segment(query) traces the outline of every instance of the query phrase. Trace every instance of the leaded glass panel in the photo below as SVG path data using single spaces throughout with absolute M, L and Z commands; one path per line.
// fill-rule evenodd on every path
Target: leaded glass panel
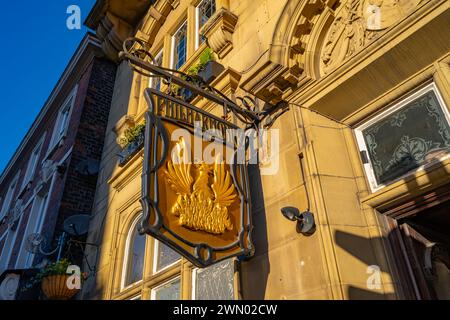
M 234 300 L 234 261 L 232 260 L 227 260 L 204 269 L 195 269 L 194 298 L 197 300 Z
M 435 92 L 430 90 L 398 110 L 362 131 L 367 150 L 373 169 L 377 184 L 385 184 L 424 164 L 431 153 L 444 150 L 450 148 L 450 127 L 442 108 Z
M 173 264 L 181 259 L 181 256 L 176 252 L 164 244 L 160 242 L 156 242 L 157 253 L 156 260 L 156 270 L 154 271 L 158 272 L 163 269 Z
M 216 1 L 214 0 L 204 0 L 199 4 L 198 9 L 198 19 L 199 29 L 201 29 L 212 16 L 215 13 L 216 9 Z M 201 35 L 199 35 L 199 42 L 201 43 L 205 42 L 205 38 Z
M 146 238 L 138 233 L 136 226 L 133 230 L 129 240 L 129 251 L 127 252 L 128 256 L 126 259 L 127 263 L 126 267 L 125 286 L 128 286 L 142 280 L 144 263 L 145 249 Z
M 154 300 L 180 300 L 180 285 L 181 283 L 179 278 L 175 280 L 161 286 L 157 288 L 153 289 L 152 298 Z
M 187 23 L 184 23 L 180 29 L 175 33 L 174 38 L 174 65 L 175 69 L 178 69 L 182 67 L 186 61 L 187 55 Z

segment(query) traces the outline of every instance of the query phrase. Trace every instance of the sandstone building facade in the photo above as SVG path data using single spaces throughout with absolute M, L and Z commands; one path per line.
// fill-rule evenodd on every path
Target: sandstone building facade
M 450 162 L 450 85 L 450 2 L 442 0 L 282 0 L 278 1 L 184 0 L 129 1 L 101 0 L 96 3 L 85 24 L 96 31 L 106 55 L 119 64 L 94 205 L 89 241 L 101 244 L 99 252 L 88 251 L 90 261 L 97 266 L 98 274 L 86 283 L 82 298 L 94 299 L 449 299 Z M 128 36 L 145 40 L 156 63 L 166 68 L 189 71 L 208 46 L 224 69 L 210 84 L 232 99 L 248 93 L 267 103 L 287 102 L 291 108 L 273 125 L 280 133 L 279 171 L 273 175 L 251 174 L 255 256 L 245 261 L 227 261 L 207 269 L 199 269 L 154 239 L 137 235 L 136 226 L 141 214 L 142 145 L 137 144 L 134 152 L 125 157 L 118 140 L 127 130 L 143 123 L 147 105 L 142 93 L 149 87 L 167 91 L 167 83 L 132 72 L 126 61 L 118 59 L 124 41 Z M 314 212 L 317 231 L 308 237 L 298 234 L 294 224 L 281 216 L 280 209 L 287 206 Z M 195 98 L 191 103 L 210 112 L 220 112 L 203 99 Z

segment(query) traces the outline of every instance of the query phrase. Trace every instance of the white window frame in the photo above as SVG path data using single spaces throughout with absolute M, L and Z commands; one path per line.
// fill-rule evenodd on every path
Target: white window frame
M 17 236 L 19 232 L 19 228 L 23 220 L 24 215 L 23 212 L 28 208 L 23 206 L 19 221 L 18 222 L 18 227 L 14 231 L 10 229 L 8 229 L 6 239 L 4 246 L 0 255 L 0 274 L 7 270 L 9 265 L 15 244 L 17 240 Z M 2 262 L 4 263 L 2 266 Z
M 154 301 L 155 301 L 156 293 L 157 290 L 169 284 L 177 281 L 178 279 L 180 282 L 180 289 L 179 296 L 180 294 L 180 299 L 182 299 L 182 293 L 181 280 L 181 276 L 178 276 L 173 278 L 151 289 L 151 300 Z
M 208 0 L 202 0 L 196 5 L 195 10 L 195 28 L 196 32 L 195 41 L 195 50 L 197 50 L 200 46 L 200 5 L 205 1 L 210 1 Z M 216 8 L 216 13 L 217 11 L 217 1 L 215 4 Z
M 42 150 L 45 139 L 46 134 L 44 134 L 44 135 L 40 140 L 37 145 L 33 150 L 28 161 L 27 167 L 25 173 L 22 184 L 20 190 L 22 191 L 28 184 L 32 182 L 36 172 L 42 152 Z
M 58 116 L 55 123 L 51 140 L 48 151 L 48 155 L 52 152 L 61 141 L 62 139 L 66 137 L 74 107 L 76 96 L 78 89 L 78 85 L 76 85 L 64 102 L 58 113 Z M 61 122 L 67 110 L 68 110 L 63 130 L 60 130 L 61 126 Z
M 25 230 L 24 237 L 21 244 L 16 262 L 16 269 L 25 269 L 31 267 L 35 256 L 36 255 L 25 251 L 24 245 L 28 236 L 33 233 L 42 233 L 43 227 L 46 219 L 50 201 L 50 197 L 52 196 L 55 184 L 57 180 L 58 173 L 54 172 L 51 177 L 51 182 L 47 193 L 44 197 L 40 197 L 35 193 L 25 205 L 23 206 L 24 210 L 32 203 L 32 207 L 29 216 Z M 40 210 L 36 213 L 41 215 L 37 217 L 35 227 L 32 232 L 28 233 L 29 227 L 31 229 L 30 222 L 35 212 L 35 208 L 37 198 L 45 198 L 44 202 L 40 203 L 43 205 L 43 211 Z M 72 154 L 73 146 L 62 158 L 56 165 L 60 165 L 64 163 L 69 157 Z M 25 258 L 25 254 L 27 256 L 24 265 L 25 266 L 21 266 L 21 259 Z
M 142 283 L 143 279 L 141 279 L 138 281 L 127 286 L 125 286 L 126 277 L 128 266 L 129 253 L 130 249 L 130 244 L 132 236 L 133 235 L 138 223 L 141 219 L 143 215 L 144 214 L 140 213 L 131 225 L 130 229 L 128 231 L 125 247 L 124 252 L 124 256 L 122 270 L 120 285 L 121 287 L 121 291 L 125 290 L 132 287 L 136 286 Z M 146 245 L 144 251 L 144 256 L 146 255 L 147 247 Z M 144 276 L 144 268 L 142 271 Z M 145 266 L 142 267 L 145 268 Z
M 202 270 L 204 270 L 205 269 L 195 268 L 193 269 L 192 270 L 192 280 L 191 289 L 191 298 L 192 300 L 196 300 L 196 287 L 197 273 Z
M 162 55 L 163 57 L 164 50 L 165 49 L 161 48 L 156 55 L 154 59 L 156 62 Z M 156 78 L 155 77 L 151 77 L 149 83 L 149 88 L 150 88 L 157 89 L 155 88 L 154 87 L 154 83 Z M 162 67 L 162 63 L 158 66 Z M 160 80 L 161 82 L 161 78 L 159 78 Z M 162 82 L 161 83 L 162 85 Z
M 8 189 L 5 195 L 4 199 L 0 213 L 0 221 L 6 216 L 11 207 L 12 202 L 17 189 L 19 177 L 20 175 L 20 171 L 19 171 L 14 178 L 8 187 Z
M 196 286 L 197 274 L 202 272 L 205 271 L 206 268 L 200 269 L 202 268 L 194 268 L 193 267 L 192 272 L 191 297 L 192 300 L 196 300 Z M 236 295 L 236 289 L 234 284 L 233 282 L 233 292 L 234 296 Z M 235 260 L 234 258 L 230 258 L 230 262 L 234 263 L 233 264 L 234 266 Z M 228 260 L 226 260 L 222 261 L 223 262 Z M 234 278 L 233 277 L 233 281 L 234 283 Z M 232 299 L 235 300 L 235 297 Z
M 5 249 L 6 241 L 6 237 L 8 233 L 8 231 L 5 231 L 0 237 L 0 244 L 4 239 L 5 241 L 5 243 L 4 243 L 2 248 L 0 248 L 0 258 L 3 252 L 4 247 Z
M 155 239 L 154 242 L 154 247 L 153 262 L 153 266 L 152 271 L 153 275 L 156 275 L 174 266 L 179 263 L 180 263 L 181 259 L 181 255 L 179 259 L 171 264 L 166 266 L 163 268 L 159 270 L 157 270 L 158 261 L 159 255 L 159 249 L 160 241 L 159 241 Z
M 439 103 L 439 106 L 443 112 L 448 123 L 450 124 L 450 113 L 447 106 L 442 97 L 436 84 L 433 82 L 411 94 L 383 112 L 382 112 L 357 128 L 355 129 L 355 133 L 360 152 L 365 152 L 369 162 L 363 165 L 372 192 L 375 192 L 403 178 L 421 170 L 428 165 L 427 164 L 423 165 L 392 180 L 385 184 L 378 184 L 375 177 L 374 172 L 365 141 L 363 133 L 364 130 L 395 112 L 401 109 L 410 103 L 428 92 L 433 91 L 435 94 Z M 450 157 L 450 154 L 446 154 L 439 160 L 443 160 Z
M 36 254 L 34 254 L 26 251 L 24 247 L 27 239 L 31 234 L 37 233 L 41 233 L 47 213 L 48 206 L 49 202 L 50 192 L 49 192 L 43 197 L 35 196 L 33 202 L 30 214 L 27 222 L 27 226 L 25 230 L 24 237 L 21 244 L 16 262 L 16 269 L 26 269 L 32 267 L 32 263 Z M 52 185 L 53 185 L 56 174 L 54 174 L 52 180 Z M 52 188 L 50 186 L 50 191 Z
M 186 26 L 186 28 L 188 27 L 187 24 L 187 20 L 184 20 L 181 24 L 179 28 L 174 32 L 171 38 L 171 50 L 170 65 L 172 69 L 176 69 L 175 58 L 175 52 L 176 48 L 175 43 L 175 37 L 178 32 L 184 27 Z M 183 64 L 183 65 L 187 62 L 188 56 L 187 57 L 188 51 L 187 53 L 188 47 L 188 45 L 187 40 L 188 42 L 187 35 L 188 30 L 187 28 L 186 35 L 186 60 Z

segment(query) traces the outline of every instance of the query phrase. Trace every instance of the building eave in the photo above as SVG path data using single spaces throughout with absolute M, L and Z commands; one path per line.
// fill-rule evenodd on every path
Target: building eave
M 93 30 L 95 30 L 103 16 L 106 14 L 108 8 L 109 2 L 109 0 L 98 0 L 94 5 L 84 23 L 84 25 Z
M 90 12 L 84 23 L 87 27 L 93 30 L 96 30 L 101 20 L 103 19 L 107 12 L 109 12 L 125 22 L 132 26 L 136 26 L 140 21 L 146 14 L 150 7 L 155 1 L 143 0 L 129 0 L 125 1 L 121 0 L 98 0 Z

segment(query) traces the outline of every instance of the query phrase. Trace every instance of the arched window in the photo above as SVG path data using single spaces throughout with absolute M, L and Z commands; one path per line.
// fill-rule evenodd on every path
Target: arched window
M 138 282 L 142 280 L 143 274 L 145 251 L 146 241 L 146 237 L 139 234 L 137 227 L 138 222 L 142 216 L 139 216 L 133 223 L 129 232 L 126 244 L 125 251 L 124 264 L 123 283 L 123 287 L 127 287 Z

